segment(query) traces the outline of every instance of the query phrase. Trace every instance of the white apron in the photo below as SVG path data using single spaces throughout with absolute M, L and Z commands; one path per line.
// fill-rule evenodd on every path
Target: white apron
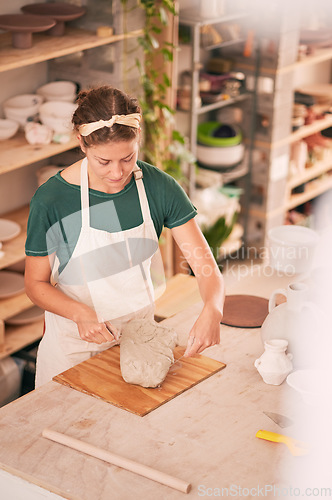
M 151 277 L 151 261 L 153 257 L 159 289 L 159 293 L 163 291 L 165 281 L 157 236 L 151 216 L 142 178 L 142 171 L 137 167 L 134 173 L 143 220 L 141 225 L 128 230 L 111 233 L 90 227 L 89 190 L 88 185 L 87 158 L 81 164 L 81 201 L 82 225 L 79 237 L 69 262 L 57 278 L 57 287 L 67 295 L 92 307 L 96 312 L 99 321 L 109 321 L 120 330 L 125 323 L 134 318 L 153 318 L 154 308 L 154 287 Z M 45 316 L 45 332 L 38 348 L 36 372 L 36 387 L 48 382 L 57 374 L 116 344 L 116 341 L 99 344 L 85 341 L 80 338 L 76 323 L 66 318 L 46 311 Z M 109 201 L 104 203 L 107 210 L 107 204 L 114 203 Z

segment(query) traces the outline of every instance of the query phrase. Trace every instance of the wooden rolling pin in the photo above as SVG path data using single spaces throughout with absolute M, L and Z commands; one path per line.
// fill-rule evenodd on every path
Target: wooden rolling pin
M 191 488 L 191 484 L 169 475 L 129 459 L 120 456 L 69 436 L 46 428 L 42 432 L 42 436 L 53 441 L 64 445 L 109 463 L 125 469 L 175 489 L 187 494 Z

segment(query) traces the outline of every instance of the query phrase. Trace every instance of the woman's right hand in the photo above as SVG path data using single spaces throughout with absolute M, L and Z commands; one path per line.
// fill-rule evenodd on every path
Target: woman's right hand
M 104 323 L 104 320 L 98 321 L 95 311 L 88 306 L 69 297 L 56 287 L 50 283 L 51 273 L 51 266 L 53 261 L 54 255 L 53 256 L 37 257 L 26 256 L 25 273 L 25 290 L 28 296 L 35 304 L 44 309 L 58 315 L 74 321 L 77 325 L 80 336 L 82 340 L 99 344 L 107 342 L 113 342 L 119 339 L 119 332 L 110 322 Z
M 78 328 L 79 334 L 82 340 L 98 344 L 102 344 L 106 342 L 113 342 L 119 338 L 117 329 L 108 322 L 107 323 L 98 321 L 97 315 L 92 309 L 87 306 L 86 305 L 83 309 L 78 321 L 76 323 Z

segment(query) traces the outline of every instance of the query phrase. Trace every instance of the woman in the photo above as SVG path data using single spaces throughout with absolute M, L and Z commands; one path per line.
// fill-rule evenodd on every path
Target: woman
M 153 287 L 150 268 L 158 247 L 158 239 L 164 226 L 171 228 L 172 234 L 197 278 L 204 307 L 190 333 L 186 355 L 191 356 L 220 341 L 220 324 L 224 299 L 223 280 L 205 240 L 195 221 L 196 210 L 175 180 L 157 168 L 138 160 L 141 113 L 137 100 L 114 88 L 104 86 L 79 93 L 77 107 L 72 120 L 85 158 L 58 173 L 39 188 L 31 201 L 26 244 L 26 267 L 25 276 L 26 292 L 32 301 L 45 310 L 45 332 L 37 352 L 36 386 L 44 384 L 57 374 L 117 343 L 123 324 L 133 318 L 153 318 Z

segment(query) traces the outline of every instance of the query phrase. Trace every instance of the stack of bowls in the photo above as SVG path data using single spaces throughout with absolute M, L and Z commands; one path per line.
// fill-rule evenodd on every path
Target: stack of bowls
M 23 95 L 18 95 L 6 100 L 3 104 L 3 108 L 5 116 L 8 120 L 13 120 L 19 123 L 22 128 L 30 121 L 33 121 L 38 114 L 39 108 L 43 101 L 43 97 L 39 95 L 35 94 L 21 94 Z
M 68 134 L 72 129 L 71 121 L 72 117 L 77 105 L 71 102 L 61 101 L 49 101 L 42 104 L 40 108 L 39 113 L 40 119 L 42 123 L 52 129 L 55 133 L 62 134 Z
M 73 102 L 76 98 L 76 94 L 77 88 L 75 83 L 71 81 L 54 81 L 46 84 L 42 86 L 37 89 L 37 94 L 43 97 L 44 101 L 64 101 Z
M 212 121 L 213 122 L 205 122 L 198 125 L 197 134 L 197 158 L 200 164 L 214 170 L 228 170 L 234 167 L 242 161 L 244 154 L 244 146 L 242 142 L 242 134 L 240 128 L 236 125 L 230 125 Z

